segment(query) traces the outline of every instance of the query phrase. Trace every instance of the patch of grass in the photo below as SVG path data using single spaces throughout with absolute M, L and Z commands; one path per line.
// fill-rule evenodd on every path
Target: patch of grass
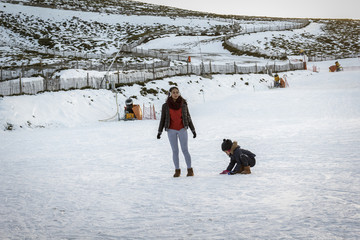
M 160 92 L 167 95 L 169 94 L 169 91 L 162 88 Z
M 175 82 L 169 81 L 169 85 L 172 86 L 177 86 L 179 85 Z
M 126 86 L 132 86 L 136 83 L 133 82 L 131 83 L 115 83 L 115 88 L 118 88 Z
M 80 88 L 80 90 L 91 89 L 96 89 L 94 87 L 88 86 L 83 86 L 85 87 Z
M 152 95 L 157 96 L 158 92 L 158 90 L 152 88 L 148 89 L 146 87 L 142 87 L 140 91 L 140 94 L 143 96 L 147 96 L 147 94 L 154 94 Z
M 10 123 L 7 123 L 6 127 L 5 125 L 5 130 L 10 131 L 14 130 L 14 125 Z
M 136 84 L 144 87 L 146 84 L 145 80 L 144 82 L 136 82 Z

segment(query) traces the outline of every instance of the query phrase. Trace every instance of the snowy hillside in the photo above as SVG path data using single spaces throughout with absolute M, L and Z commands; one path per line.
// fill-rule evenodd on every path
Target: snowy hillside
M 4 97 L 0 99 L 1 125 L 13 123 L 15 131 L 0 131 L 0 215 L 0 236 L 4 239 L 243 239 L 357 239 L 359 235 L 360 161 L 359 141 L 360 131 L 360 97 L 359 71 L 349 66 L 360 66 L 358 58 L 341 62 L 345 68 L 344 72 L 329 73 L 327 68 L 332 62 L 316 63 L 321 72 L 299 71 L 286 73 L 291 88 L 270 90 L 265 86 L 271 78 L 260 75 L 242 75 L 216 76 L 211 80 L 193 76 L 168 79 L 147 83 L 168 90 L 170 82 L 177 83 L 183 96 L 187 99 L 198 137 L 189 141 L 195 176 L 174 179 L 170 148 L 165 132 L 160 140 L 156 139 L 158 120 L 101 122 L 97 121 L 113 115 L 116 107 L 113 93 L 103 90 L 94 90 L 46 93 L 33 96 Z M 219 148 L 223 138 L 237 140 L 241 146 L 256 153 L 257 163 L 250 175 L 223 176 L 218 174 L 227 166 L 228 158 Z M 154 102 L 158 111 L 166 95 L 143 98 L 138 94 L 135 102 Z M 124 90 L 119 102 L 138 91 L 138 86 Z M 184 172 L 185 163 L 181 154 L 180 161 Z
M 0 64 L 5 67 L 13 67 L 25 65 L 37 66 L 41 64 L 60 64 L 66 62 L 83 61 L 77 57 L 84 52 L 98 55 L 91 64 L 100 64 L 106 62 L 111 62 L 112 58 L 106 59 L 99 54 L 114 54 L 122 44 L 135 44 L 139 41 L 147 42 L 158 39 L 163 42 L 170 33 L 180 38 L 193 36 L 192 42 L 197 36 L 210 37 L 218 36 L 217 43 L 221 46 L 223 37 L 246 32 L 252 29 L 273 26 L 290 26 L 299 21 L 295 19 L 267 18 L 258 18 L 242 16 L 227 16 L 202 13 L 172 8 L 162 7 L 131 1 L 101 1 L 101 8 L 97 1 L 67 1 L 63 0 L 51 1 L 22 0 L 15 2 L 5 0 L 0 3 L 0 29 L 2 33 L 0 37 Z M 314 34 L 306 32 L 299 32 L 291 39 L 277 34 L 267 37 L 268 41 L 255 36 L 251 42 L 246 41 L 238 43 L 252 49 L 257 48 L 259 44 L 264 45 L 264 49 L 271 55 L 272 52 L 285 52 L 290 55 L 298 54 L 300 49 L 305 49 L 313 55 L 331 55 L 344 56 L 358 53 L 360 44 L 359 34 L 360 30 L 359 21 L 343 20 L 313 20 L 322 27 Z M 121 55 L 117 61 L 122 64 L 127 60 Z M 63 51 L 72 53 L 65 56 Z M 142 61 L 142 59 L 135 59 L 131 61 Z M 52 51 L 58 51 L 58 54 L 53 54 Z M 87 62 L 88 68 L 92 65 Z M 305 38 L 306 42 L 301 41 Z
M 0 28 L 3 33 L 0 38 L 0 44 L 9 47 L 2 50 L 8 58 L 0 60 L 5 63 L 16 60 L 18 49 L 29 49 L 36 50 L 44 47 L 58 51 L 86 51 L 92 53 L 115 53 L 122 43 L 132 43 L 136 41 L 150 33 L 153 33 L 153 39 L 163 34 L 185 32 L 196 34 L 204 31 L 211 35 L 215 34 L 216 29 L 228 29 L 232 26 L 232 22 L 227 19 L 211 18 L 201 18 L 192 16 L 180 17 L 144 15 L 146 16 L 131 15 L 125 12 L 117 12 L 111 13 L 67 10 L 6 3 L 2 3 L 0 7 L 0 12 L 2 19 L 0 22 Z M 21 54 L 26 58 L 27 55 L 34 54 L 34 52 L 26 52 Z M 267 21 L 262 24 L 268 24 Z
M 49 92 L 33 96 L 17 96 L 0 98 L 0 129 L 4 130 L 9 128 L 13 130 L 17 130 L 22 128 L 67 127 L 86 125 L 95 123 L 99 120 L 106 119 L 114 115 L 117 111 L 116 98 L 116 94 L 108 90 L 77 90 L 73 91 Z M 159 116 L 161 107 L 166 98 L 165 92 L 172 86 L 176 85 L 181 89 L 185 98 L 189 99 L 190 102 L 196 104 L 206 102 L 210 100 L 222 99 L 226 96 L 248 92 L 268 91 L 273 82 L 273 78 L 266 74 L 249 74 L 243 75 L 236 74 L 232 75 L 213 75 L 211 79 L 198 76 L 174 77 L 126 86 L 122 86 L 118 91 L 117 95 L 119 108 L 122 109 L 125 105 L 125 100 L 130 97 L 138 104 L 148 106 L 154 104 L 157 113 Z M 320 62 L 318 63 L 309 63 L 309 70 L 280 73 L 280 77 L 286 75 L 289 82 L 299 78 L 307 78 L 308 76 L 320 74 L 309 71 L 315 66 L 322 73 L 332 77 L 335 75 L 328 72 L 328 68 L 334 62 Z M 360 67 L 360 63 L 359 59 L 345 59 L 341 61 L 343 68 L 352 72 Z M 67 70 L 62 73 L 63 77 L 80 75 L 85 73 L 74 70 Z M 149 93 L 142 93 L 142 89 L 146 89 Z M 29 81 L 35 81 L 30 78 Z

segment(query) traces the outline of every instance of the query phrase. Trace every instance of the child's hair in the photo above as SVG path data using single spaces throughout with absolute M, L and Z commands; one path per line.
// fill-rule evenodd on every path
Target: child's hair
M 233 144 L 231 140 L 229 139 L 223 139 L 223 141 L 221 145 L 222 152 L 223 151 L 225 151 L 230 150 Z

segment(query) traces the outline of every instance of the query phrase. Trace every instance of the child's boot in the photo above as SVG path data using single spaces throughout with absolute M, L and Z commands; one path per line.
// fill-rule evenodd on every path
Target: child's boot
M 173 177 L 180 177 L 181 171 L 181 169 L 175 169 L 175 175 L 174 173 Z
M 193 168 L 188 168 L 187 171 L 188 171 L 187 176 L 194 176 Z
M 242 173 L 244 170 L 244 166 L 242 164 L 240 168 L 237 172 L 238 173 Z
M 240 173 L 243 174 L 251 174 L 250 167 L 251 166 L 244 166 L 244 170 Z

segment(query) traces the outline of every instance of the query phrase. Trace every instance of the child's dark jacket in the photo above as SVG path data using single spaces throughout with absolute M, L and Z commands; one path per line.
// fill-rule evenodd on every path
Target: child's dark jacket
M 252 167 L 255 166 L 256 162 L 255 157 L 256 155 L 248 150 L 244 149 L 241 149 L 238 145 L 236 141 L 234 141 L 230 151 L 230 157 L 231 159 L 229 164 L 227 168 L 228 171 L 239 172 L 242 166 L 244 167 L 248 166 Z

